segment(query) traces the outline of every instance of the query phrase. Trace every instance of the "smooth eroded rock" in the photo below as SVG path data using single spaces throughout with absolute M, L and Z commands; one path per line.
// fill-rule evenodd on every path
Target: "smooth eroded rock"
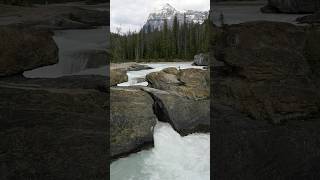
M 209 70 L 193 69 L 195 68 L 177 70 L 172 68 L 167 68 L 158 72 L 154 72 L 147 75 L 146 78 L 149 84 L 148 86 L 153 88 L 167 91 L 171 93 L 189 98 L 194 99 L 204 99 L 209 98 L 209 94 L 210 90 L 209 86 L 210 80 L 209 74 Z
M 136 88 L 111 88 L 110 95 L 111 96 L 110 103 L 110 111 L 111 115 L 110 124 L 110 153 L 112 158 L 116 158 L 134 152 L 136 152 L 142 149 L 153 145 L 153 129 L 156 123 L 157 118 L 153 111 L 153 100 L 148 93 Z
M 163 91 L 151 88 L 145 87 L 143 89 L 151 94 L 155 102 L 154 109 L 157 116 L 160 121 L 169 122 L 176 131 L 183 135 L 187 135 L 193 133 L 210 133 L 210 99 L 205 99 L 199 100 L 191 99 L 173 94 Z

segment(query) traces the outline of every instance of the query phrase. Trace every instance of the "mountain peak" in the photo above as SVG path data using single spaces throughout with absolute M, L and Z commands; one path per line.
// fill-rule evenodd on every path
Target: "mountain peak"
M 195 11 L 191 10 L 179 11 L 177 10 L 172 6 L 168 3 L 157 5 L 158 9 L 156 9 L 151 13 L 150 13 L 146 23 L 143 27 L 147 27 L 150 26 L 152 30 L 157 29 L 161 29 L 164 23 L 164 20 L 167 20 L 168 26 L 172 27 L 175 16 L 177 16 L 177 19 L 180 25 L 184 23 L 184 16 L 186 16 L 186 19 L 187 23 L 201 23 L 207 18 L 208 14 L 208 12 Z
M 177 12 L 177 10 L 172 6 L 168 3 L 163 3 L 165 4 L 162 4 L 156 8 L 154 9 L 154 13 L 159 14 L 173 14 Z
M 171 9 L 175 10 L 175 8 L 168 3 L 166 3 L 162 5 L 162 9 Z

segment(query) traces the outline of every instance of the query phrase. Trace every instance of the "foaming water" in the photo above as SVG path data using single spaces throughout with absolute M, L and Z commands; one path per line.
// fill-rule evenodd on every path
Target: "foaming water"
M 120 159 L 112 163 L 110 167 L 110 173 L 111 180 L 210 180 L 210 134 L 193 134 L 183 137 L 173 130 L 170 124 L 158 122 L 154 130 L 154 147 L 150 150 L 145 150 L 135 154 L 133 154 L 128 157 Z

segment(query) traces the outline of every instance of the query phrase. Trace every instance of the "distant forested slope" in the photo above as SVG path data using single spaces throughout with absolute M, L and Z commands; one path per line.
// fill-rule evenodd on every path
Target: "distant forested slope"
M 138 32 L 132 32 L 122 35 L 115 33 L 111 33 L 111 40 L 112 48 L 111 46 L 112 62 L 138 61 L 140 60 L 149 61 L 159 60 L 164 61 L 170 61 L 180 59 L 193 59 L 195 54 L 208 52 L 209 50 L 210 32 L 211 24 L 207 19 L 203 24 L 195 23 L 185 23 L 180 26 L 175 16 L 173 27 L 169 28 L 166 21 L 165 21 L 163 29 L 151 31 L 151 27 L 143 29 Z

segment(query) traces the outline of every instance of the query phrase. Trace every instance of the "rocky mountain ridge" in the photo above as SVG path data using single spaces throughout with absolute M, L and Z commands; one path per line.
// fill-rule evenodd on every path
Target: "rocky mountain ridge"
M 191 23 L 203 23 L 204 21 L 208 16 L 208 11 L 204 11 L 186 10 L 179 11 L 169 4 L 167 3 L 162 6 L 158 9 L 155 9 L 154 12 L 150 13 L 146 22 L 143 28 L 146 29 L 151 28 L 151 30 L 160 29 L 163 27 L 165 20 L 167 20 L 168 26 L 170 29 L 173 25 L 173 24 L 175 16 L 177 16 L 177 19 L 180 25 L 184 24 L 184 22 Z

